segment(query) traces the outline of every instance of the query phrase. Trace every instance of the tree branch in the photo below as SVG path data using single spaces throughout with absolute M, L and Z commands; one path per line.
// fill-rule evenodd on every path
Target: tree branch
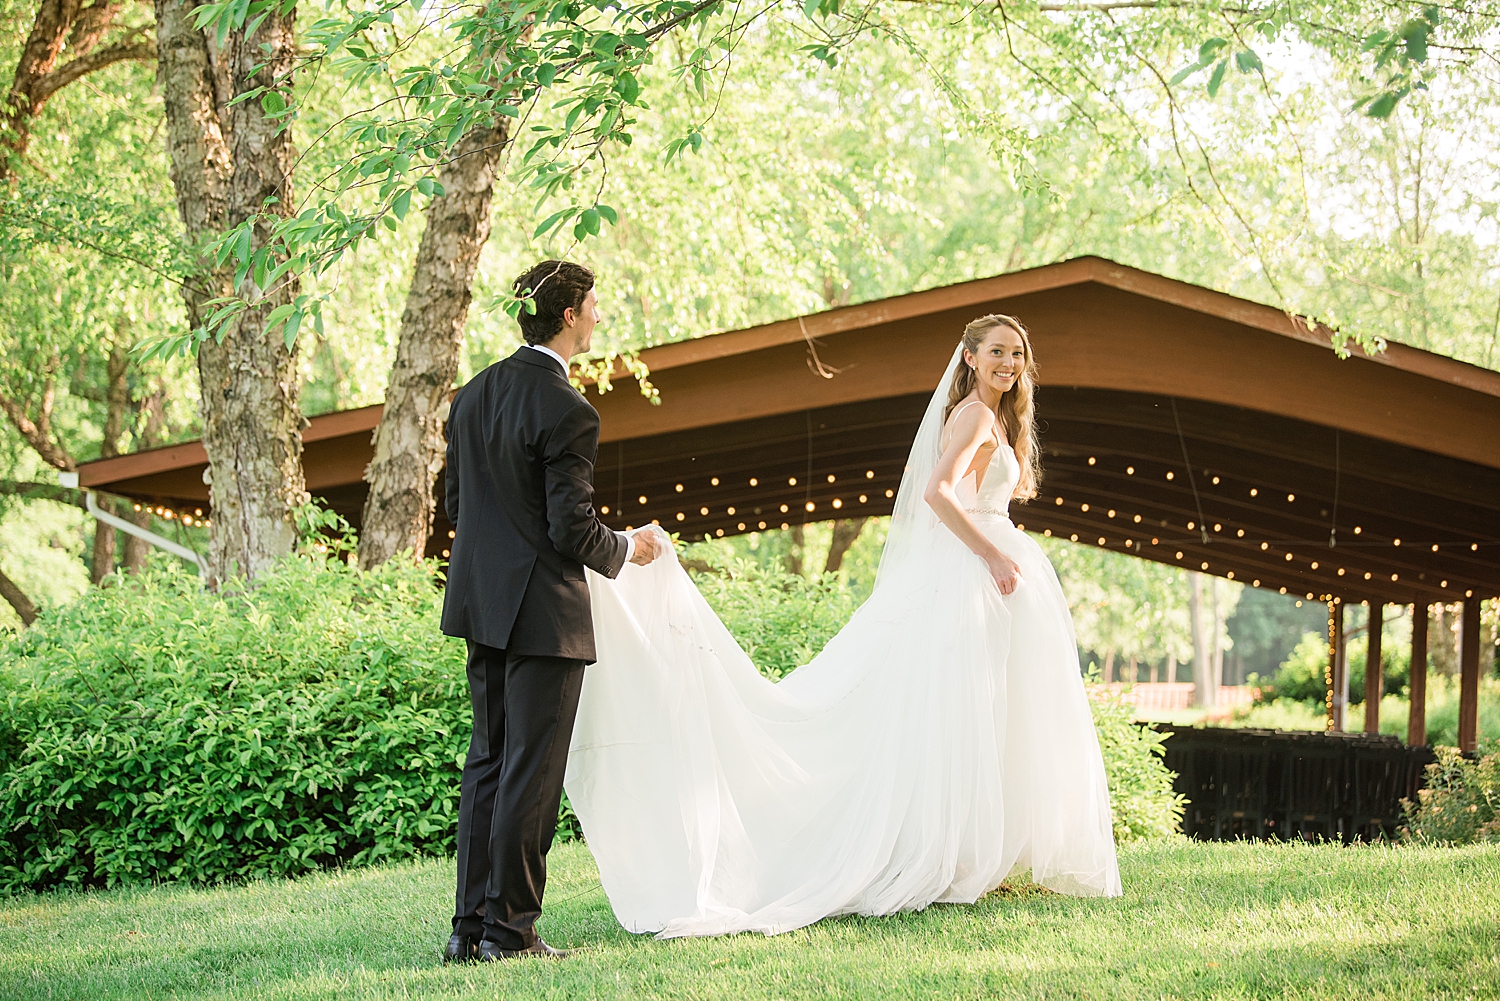
M 15 611 L 21 620 L 24 627 L 28 627 L 35 622 L 38 614 L 36 604 L 0 569 L 0 593 Z
M 137 41 L 141 32 L 133 32 L 130 37 L 105 47 L 90 51 L 53 70 L 37 81 L 32 92 L 34 107 L 39 108 L 58 90 L 84 76 L 120 61 L 155 61 L 157 53 L 154 40 Z
M 41 416 L 34 422 L 25 409 L 9 397 L 0 395 L 0 406 L 20 433 L 43 460 L 60 470 L 71 471 L 77 466 L 70 454 L 53 440 L 50 431 L 50 416 L 52 388 L 50 382 L 45 390 Z

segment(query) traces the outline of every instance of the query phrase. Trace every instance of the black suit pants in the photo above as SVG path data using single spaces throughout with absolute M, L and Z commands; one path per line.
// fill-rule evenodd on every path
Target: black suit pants
M 473 733 L 462 776 L 458 829 L 455 933 L 491 940 L 506 949 L 528 948 L 537 938 L 534 925 L 541 912 L 546 873 L 545 858 L 554 836 L 567 758 L 584 674 L 584 661 L 557 657 L 518 655 L 469 640 L 467 670 L 474 716 Z

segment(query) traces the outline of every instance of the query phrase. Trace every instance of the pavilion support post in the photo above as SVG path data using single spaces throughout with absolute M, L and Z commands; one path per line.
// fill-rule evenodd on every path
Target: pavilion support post
M 1465 599 L 1463 606 L 1460 633 L 1460 649 L 1459 653 L 1461 682 L 1458 735 L 1459 750 L 1471 752 L 1477 750 L 1478 740 L 1479 652 L 1480 636 L 1480 600 L 1476 595 Z
M 1329 644 L 1328 668 L 1325 674 L 1327 719 L 1327 730 L 1339 732 L 1344 731 L 1348 697 L 1347 661 L 1345 655 L 1344 616 L 1344 605 L 1341 598 L 1335 597 L 1329 604 L 1328 634 Z
M 1383 621 L 1383 602 L 1373 601 L 1369 604 L 1368 641 L 1365 676 L 1364 706 L 1365 710 L 1364 733 L 1379 733 L 1379 717 L 1380 703 L 1383 693 L 1382 641 Z
M 1426 730 L 1426 694 L 1428 663 L 1428 620 L 1429 606 L 1421 600 L 1413 604 L 1412 637 L 1409 682 L 1410 707 L 1409 711 L 1407 744 L 1414 746 L 1425 745 L 1427 741 Z

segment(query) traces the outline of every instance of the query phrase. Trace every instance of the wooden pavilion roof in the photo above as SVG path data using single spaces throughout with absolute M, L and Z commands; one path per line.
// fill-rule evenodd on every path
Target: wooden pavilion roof
M 919 416 L 966 322 L 988 312 L 1012 313 L 1028 324 L 1039 364 L 1044 476 L 1040 496 L 1012 513 L 1025 528 L 1297 594 L 1401 602 L 1500 596 L 1500 374 L 1397 343 L 1371 357 L 1354 347 L 1346 360 L 1330 351 L 1330 333 L 1268 306 L 1090 257 L 653 348 L 641 353 L 661 396 L 655 405 L 625 385 L 593 399 L 603 420 L 596 484 L 602 514 L 619 528 L 654 520 L 693 539 L 847 516 L 888 514 Z M 357 523 L 379 406 L 315 417 L 304 435 L 308 487 Z M 206 508 L 203 446 L 190 443 L 85 464 L 81 484 L 178 508 Z M 431 551 L 442 550 L 449 528 L 439 512 Z

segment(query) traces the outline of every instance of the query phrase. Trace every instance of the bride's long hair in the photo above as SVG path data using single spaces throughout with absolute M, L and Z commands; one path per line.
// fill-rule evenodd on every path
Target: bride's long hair
M 1002 396 L 996 413 L 1020 465 L 1020 477 L 1012 498 L 1024 501 L 1036 496 L 1041 477 L 1040 452 L 1036 437 L 1034 410 L 1034 393 L 1036 385 L 1036 365 L 1027 330 L 1017 318 L 1002 314 L 990 314 L 971 321 L 963 331 L 961 347 L 977 359 L 980 346 L 993 329 L 1003 326 L 1015 331 L 1023 343 L 1025 365 L 1014 386 Z M 943 417 L 944 424 L 954 408 L 975 389 L 977 378 L 975 370 L 961 360 L 954 372 Z

